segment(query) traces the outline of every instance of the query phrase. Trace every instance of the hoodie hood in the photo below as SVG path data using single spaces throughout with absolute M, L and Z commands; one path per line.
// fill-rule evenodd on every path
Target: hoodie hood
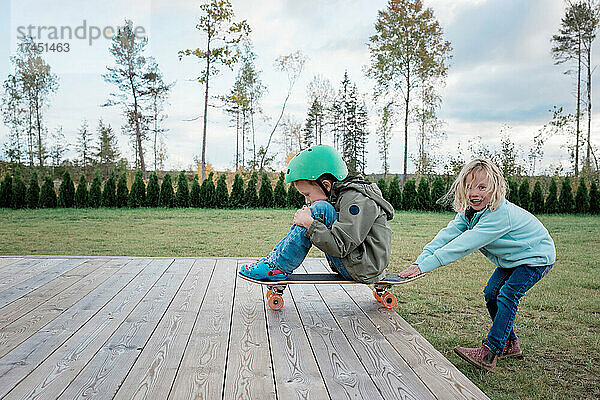
M 371 182 L 366 181 L 360 176 L 348 176 L 342 181 L 335 182 L 333 183 L 331 192 L 328 200 L 333 204 L 335 204 L 337 200 L 343 192 L 350 190 L 357 191 L 376 202 L 386 214 L 387 220 L 391 220 L 394 215 L 394 210 L 392 205 L 383 198 L 381 191 L 377 185 Z

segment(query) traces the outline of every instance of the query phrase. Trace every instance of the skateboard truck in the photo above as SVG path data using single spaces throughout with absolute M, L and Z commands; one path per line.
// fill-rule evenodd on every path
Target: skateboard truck
M 391 309 L 397 305 L 397 297 L 392 293 L 387 290 L 393 285 L 387 284 L 375 284 L 373 292 L 374 298 L 386 308 Z M 279 310 L 284 307 L 283 292 L 287 285 L 276 284 L 272 285 L 268 285 L 266 295 L 267 301 L 270 308 L 275 311 Z

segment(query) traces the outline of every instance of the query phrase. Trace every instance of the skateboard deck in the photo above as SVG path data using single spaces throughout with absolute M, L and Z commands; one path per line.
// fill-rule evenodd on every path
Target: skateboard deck
M 345 279 L 338 274 L 334 273 L 300 273 L 290 274 L 285 280 L 277 281 L 258 280 L 244 276 L 238 273 L 239 277 L 251 282 L 267 286 L 267 298 L 270 309 L 279 310 L 283 307 L 284 303 L 282 295 L 287 285 L 300 284 L 363 284 L 359 282 Z M 410 282 L 420 278 L 426 274 L 421 274 L 411 278 L 401 278 L 395 274 L 388 274 L 380 281 L 373 284 L 374 288 L 373 293 L 375 299 L 387 308 L 393 308 L 397 303 L 397 299 L 395 295 L 388 291 L 391 286 Z

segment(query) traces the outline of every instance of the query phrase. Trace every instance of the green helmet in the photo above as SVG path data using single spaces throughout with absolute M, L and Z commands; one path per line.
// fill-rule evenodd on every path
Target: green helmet
M 288 165 L 285 182 L 287 183 L 299 180 L 315 180 L 325 173 L 329 173 L 336 177 L 340 181 L 346 178 L 348 174 L 347 167 L 340 154 L 333 147 L 326 145 L 316 145 L 302 151 L 292 158 Z

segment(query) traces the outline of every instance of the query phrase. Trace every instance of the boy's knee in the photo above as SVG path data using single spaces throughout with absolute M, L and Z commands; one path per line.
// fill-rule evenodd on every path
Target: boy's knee
M 309 207 L 311 211 L 312 217 L 316 219 L 320 219 L 325 225 L 330 226 L 337 218 L 337 213 L 333 205 L 327 201 L 317 201 L 312 204 Z
M 485 301 L 488 302 L 497 298 L 500 289 L 492 285 L 486 285 L 483 291 Z

